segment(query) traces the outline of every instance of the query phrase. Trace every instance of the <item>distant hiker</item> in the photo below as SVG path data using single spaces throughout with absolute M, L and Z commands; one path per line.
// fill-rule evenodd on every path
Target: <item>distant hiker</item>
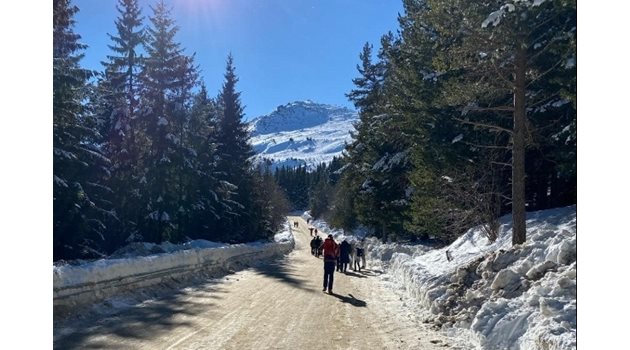
M 299 226 L 299 225 L 297 221 L 294 221 L 294 228 L 300 227 Z
M 350 262 L 350 254 L 352 250 L 352 246 L 344 239 L 341 243 L 339 249 L 340 253 L 339 254 L 339 262 L 338 271 L 346 273 L 348 265 Z
M 319 258 L 322 254 L 322 245 L 323 243 L 322 238 L 317 235 L 316 251 L 316 257 L 318 257 Z
M 320 244 L 320 243 L 318 240 L 319 237 L 313 237 L 311 241 L 310 240 L 311 253 L 313 256 L 317 256 L 317 251 Z
M 324 293 L 327 290 L 329 294 L 332 294 L 333 285 L 335 268 L 336 263 L 339 252 L 339 248 L 337 244 L 334 240 L 332 234 L 329 234 L 322 246 L 324 257 L 324 270 L 323 289 Z
M 318 232 L 317 228 L 314 228 L 314 232 L 317 236 Z
M 313 232 L 314 228 L 313 227 L 309 227 L 310 235 L 311 236 L 313 236 Z

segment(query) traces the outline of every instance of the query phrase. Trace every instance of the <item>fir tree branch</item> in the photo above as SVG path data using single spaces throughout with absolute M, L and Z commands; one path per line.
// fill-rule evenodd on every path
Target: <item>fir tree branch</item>
M 473 143 L 464 141 L 462 143 L 466 144 L 466 145 L 479 148 L 490 149 L 500 149 L 508 150 L 512 149 L 508 146 L 487 145 L 485 145 L 477 144 Z
M 489 129 L 501 132 L 505 132 L 511 135 L 513 131 L 496 125 L 487 124 L 483 123 L 469 121 L 458 118 L 454 118 L 454 120 L 461 122 L 461 123 Z
M 469 111 L 480 112 L 508 112 L 512 113 L 514 111 L 514 107 L 510 106 L 498 106 L 494 107 L 472 107 L 468 109 Z
M 528 89 L 531 84 L 532 84 L 536 82 L 548 74 L 556 69 L 562 62 L 566 62 L 567 57 L 563 55 L 554 65 L 547 70 L 530 81 L 526 86 Z

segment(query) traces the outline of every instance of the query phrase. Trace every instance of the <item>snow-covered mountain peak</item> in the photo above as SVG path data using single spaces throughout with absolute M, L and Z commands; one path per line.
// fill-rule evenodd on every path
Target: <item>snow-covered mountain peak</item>
M 272 112 L 254 119 L 250 124 L 251 141 L 257 154 L 257 161 L 270 161 L 273 167 L 289 166 L 291 167 L 305 165 L 311 170 L 321 163 L 329 163 L 335 156 L 339 156 L 345 147 L 345 143 L 351 141 L 350 131 L 355 129 L 353 124 L 358 120 L 358 114 L 354 111 L 344 107 L 318 103 L 307 100 L 293 102 L 279 106 Z
M 340 107 L 326 104 L 316 103 L 307 99 L 306 101 L 297 101 L 278 106 L 273 112 L 256 118 L 251 122 L 252 128 L 252 136 L 267 134 L 285 131 L 291 131 L 309 128 L 324 124 L 330 121 L 334 121 L 357 120 L 356 112 L 344 107 Z

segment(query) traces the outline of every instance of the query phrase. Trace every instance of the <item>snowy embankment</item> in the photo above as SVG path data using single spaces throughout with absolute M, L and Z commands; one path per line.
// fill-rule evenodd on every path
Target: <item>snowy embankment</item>
M 424 318 L 449 332 L 468 339 L 482 349 L 575 349 L 577 324 L 577 244 L 576 229 L 577 221 L 576 206 L 528 213 L 526 244 L 513 247 L 511 241 L 512 232 L 511 216 L 502 217 L 499 238 L 491 244 L 479 228 L 473 228 L 449 246 L 439 249 L 418 245 L 384 244 L 375 239 L 366 239 L 368 268 L 380 268 L 386 272 L 382 277 L 388 280 L 423 309 Z M 338 241 L 346 237 L 350 241 L 358 239 L 353 236 L 345 236 L 343 231 L 330 230 Z M 330 231 L 322 221 L 315 221 L 315 225 L 325 232 Z
M 126 256 L 121 258 L 104 259 L 77 265 L 53 266 L 53 300 L 55 315 L 62 315 L 80 306 L 91 305 L 112 297 L 140 291 L 146 288 L 152 288 L 222 274 L 285 254 L 294 248 L 294 240 L 288 222 L 274 238 L 274 242 L 260 242 L 231 245 L 200 240 L 193 241 L 182 245 L 174 245 L 168 242 L 161 245 L 146 243 L 136 243 L 129 247 L 123 249 L 112 256 Z M 149 254 L 157 251 L 164 252 L 157 254 Z

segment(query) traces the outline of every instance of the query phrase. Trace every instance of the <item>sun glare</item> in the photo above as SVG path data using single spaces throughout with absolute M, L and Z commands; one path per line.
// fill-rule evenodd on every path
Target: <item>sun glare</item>
M 228 1 L 226 0 L 173 0 L 173 7 L 184 10 L 188 13 L 194 14 L 197 13 L 216 12 L 221 10 L 225 8 Z
M 214 27 L 220 27 L 229 15 L 226 10 L 229 4 L 229 0 L 171 0 L 171 5 L 176 13 L 179 13 L 180 22 L 180 26 L 187 26 L 195 31 L 202 32 L 203 28 Z

